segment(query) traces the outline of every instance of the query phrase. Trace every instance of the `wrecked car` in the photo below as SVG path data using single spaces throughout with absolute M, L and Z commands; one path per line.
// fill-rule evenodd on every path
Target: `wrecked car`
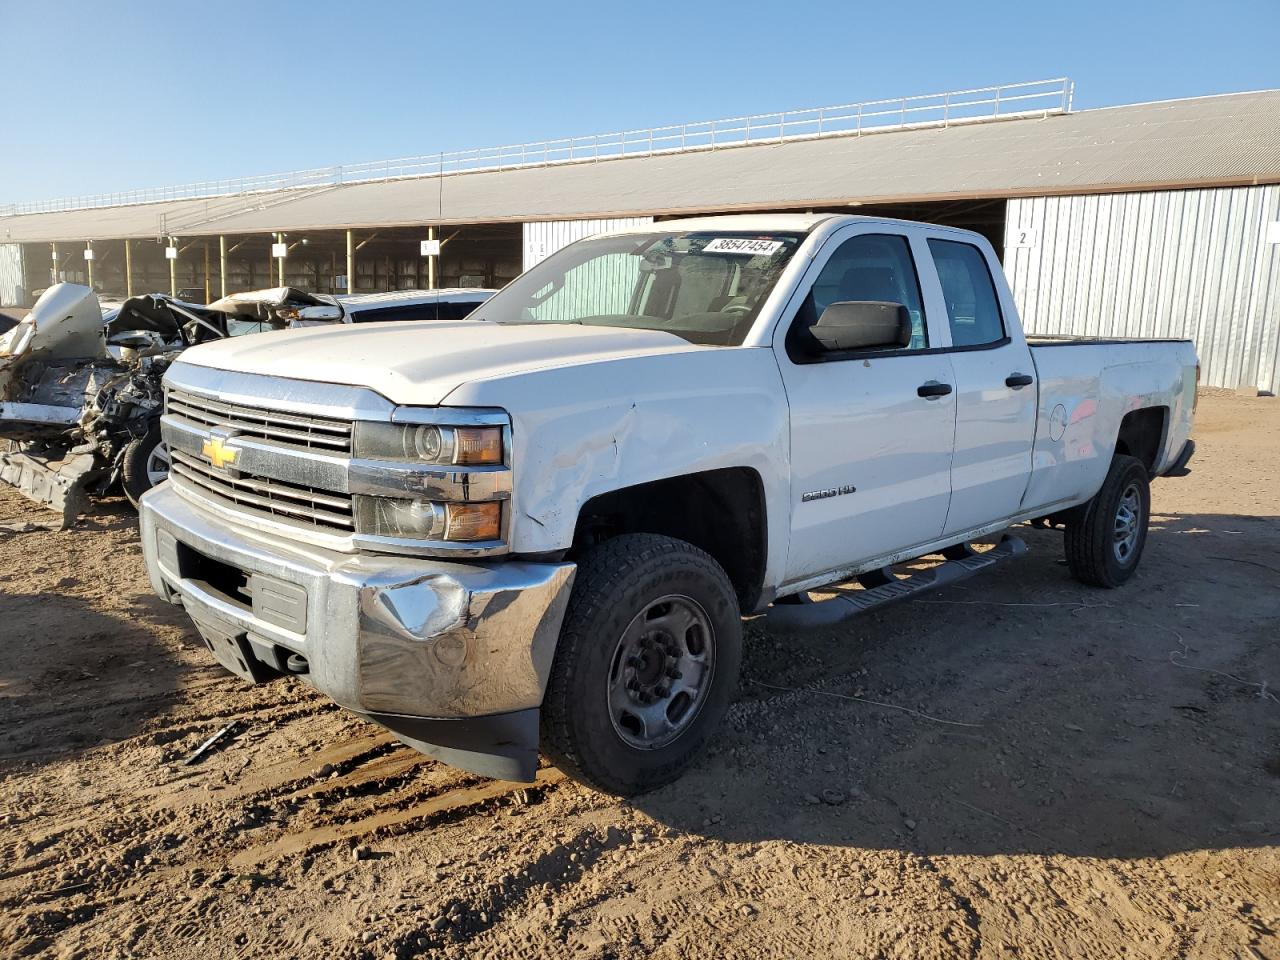
M 137 295 L 104 314 L 94 293 L 86 286 L 61 282 L 45 291 L 27 316 L 0 338 L 0 478 L 33 500 L 62 512 L 64 528 L 85 511 L 88 497 L 104 493 L 118 483 L 135 507 L 143 493 L 166 478 L 170 460 L 158 433 L 162 404 L 161 379 L 175 356 L 195 343 L 283 327 L 299 315 L 333 321 L 341 318 L 340 307 L 291 287 L 234 295 L 207 305 L 192 304 L 164 294 Z

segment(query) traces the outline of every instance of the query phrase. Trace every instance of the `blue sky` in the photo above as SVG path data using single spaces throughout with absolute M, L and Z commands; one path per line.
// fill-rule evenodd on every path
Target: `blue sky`
M 0 0 L 4 82 L 0 86 L 0 202 L 118 190 L 424 153 L 1066 75 L 1076 80 L 1076 108 L 1280 86 L 1280 0 L 997 2 L 689 2 L 336 2 L 130 0 L 123 2 Z

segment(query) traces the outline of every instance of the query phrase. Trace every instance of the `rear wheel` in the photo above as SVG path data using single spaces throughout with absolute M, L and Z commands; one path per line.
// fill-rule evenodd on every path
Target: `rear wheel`
M 621 795 L 643 793 L 676 779 L 692 761 L 720 721 L 736 687 L 741 655 L 741 623 L 735 592 L 722 568 L 709 555 L 685 542 L 656 535 L 638 534 L 618 537 L 590 550 L 580 563 L 543 704 L 542 737 L 544 752 L 572 777 L 603 791 Z
M 1107 588 L 1118 587 L 1130 578 L 1137 568 L 1145 545 L 1150 513 L 1150 493 L 1148 473 L 1141 461 L 1127 455 L 1116 455 L 1101 489 L 1089 502 L 1081 506 L 1066 525 L 1065 548 L 1069 569 L 1075 578 L 1087 584 Z
M 158 424 L 154 424 L 144 436 L 131 440 L 125 447 L 122 462 L 122 486 L 129 501 L 136 509 L 143 494 L 155 486 L 167 479 L 171 460 L 167 449 L 162 442 Z

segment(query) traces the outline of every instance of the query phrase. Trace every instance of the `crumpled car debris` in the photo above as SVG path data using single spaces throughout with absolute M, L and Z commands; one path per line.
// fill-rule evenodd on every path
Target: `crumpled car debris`
M 212 339 L 284 327 L 304 312 L 332 310 L 330 302 L 288 287 L 235 295 L 208 305 L 192 304 L 161 293 L 132 297 L 104 317 L 95 294 L 86 286 L 61 282 L 45 291 L 27 316 L 0 338 L 0 478 L 33 500 L 61 512 L 64 529 L 87 509 L 89 500 L 119 483 L 132 504 L 168 474 L 168 454 L 160 440 L 159 421 L 163 408 L 162 377 L 174 358 L 189 346 Z

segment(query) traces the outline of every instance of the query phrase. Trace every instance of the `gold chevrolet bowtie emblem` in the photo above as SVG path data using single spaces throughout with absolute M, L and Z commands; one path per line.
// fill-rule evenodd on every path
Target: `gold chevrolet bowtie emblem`
M 212 437 L 203 441 L 202 454 L 208 458 L 214 468 L 223 469 L 236 463 L 239 451 L 237 448 L 226 445 L 221 437 Z

